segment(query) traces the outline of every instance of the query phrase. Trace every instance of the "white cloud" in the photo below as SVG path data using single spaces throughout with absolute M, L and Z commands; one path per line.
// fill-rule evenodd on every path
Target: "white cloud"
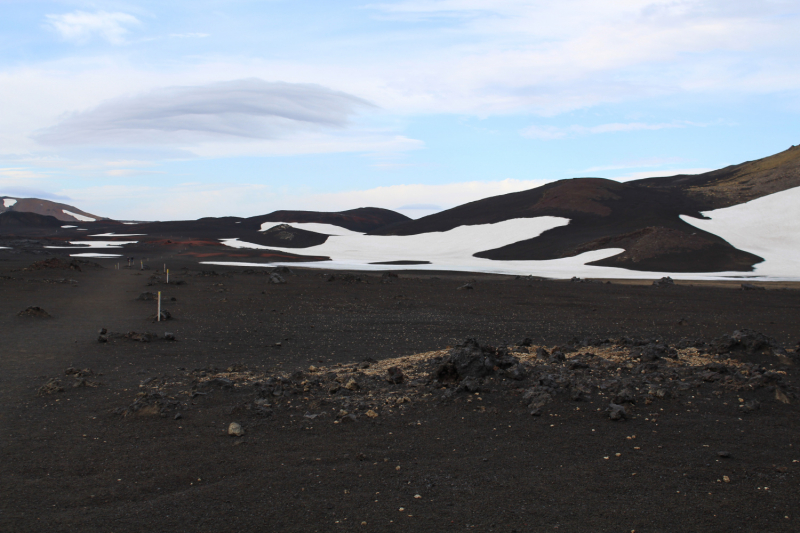
M 0 177 L 16 179 L 33 179 L 50 177 L 48 175 L 38 171 L 27 168 L 21 168 L 8 167 L 4 168 L 0 168 Z
M 141 94 L 113 99 L 87 110 L 75 112 L 65 116 L 56 124 L 35 132 L 31 137 L 46 147 L 70 146 L 143 148 L 160 151 L 164 157 L 262 155 L 282 155 L 308 153 L 359 152 L 391 153 L 419 148 L 423 143 L 386 130 L 364 127 L 353 127 L 352 121 L 361 110 L 375 111 L 375 106 L 358 97 L 317 85 L 273 82 L 253 78 L 192 86 L 159 88 Z
M 81 11 L 76 11 L 72 13 L 60 14 L 46 14 L 46 24 L 56 31 L 66 40 L 81 43 L 86 43 L 94 36 L 98 36 L 115 45 L 125 44 L 125 36 L 129 31 L 126 26 L 139 25 L 139 20 L 135 17 L 126 13 L 98 11 L 93 13 Z

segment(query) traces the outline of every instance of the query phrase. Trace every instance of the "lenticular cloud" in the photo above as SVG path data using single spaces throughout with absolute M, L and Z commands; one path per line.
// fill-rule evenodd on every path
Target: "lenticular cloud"
M 300 131 L 316 130 L 322 128 L 343 128 L 359 109 L 372 106 L 367 102 L 354 96 L 316 85 L 269 82 L 258 79 L 246 79 L 210 84 L 202 86 L 161 88 L 144 94 L 108 101 L 91 110 L 73 113 L 57 124 L 38 133 L 34 138 L 43 144 L 56 145 L 149 145 L 165 143 L 171 144 L 226 139 L 275 139 Z

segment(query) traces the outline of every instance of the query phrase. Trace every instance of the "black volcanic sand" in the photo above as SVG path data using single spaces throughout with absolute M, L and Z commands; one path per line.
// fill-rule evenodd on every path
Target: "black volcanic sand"
M 398 271 L 399 277 L 338 273 L 331 282 L 324 271 L 283 272 L 284 284 L 269 283 L 269 275 L 168 260 L 171 285 L 153 270 L 114 269 L 111 265 L 21 270 L 40 257 L 15 255 L 0 262 L 2 313 L 0 530 L 5 531 L 575 531 L 675 532 L 680 531 L 797 531 L 798 471 L 800 464 L 795 355 L 800 294 L 794 287 L 746 292 L 725 284 L 682 283 L 662 289 L 638 283 L 576 283 L 493 276 Z M 468 336 L 493 347 L 530 338 L 532 346 L 512 349 L 519 355 L 545 345 L 548 354 L 564 350 L 566 361 L 532 360 L 529 377 L 518 381 L 492 368 L 477 392 L 456 392 L 456 384 L 411 381 L 420 369 L 432 369 Z M 710 370 L 681 355 L 662 357 L 648 370 L 629 356 L 637 346 L 612 343 L 570 351 L 573 339 L 651 339 L 666 347 L 707 342 L 745 327 L 773 338 L 788 354 L 708 355 Z M 553 384 L 553 398 L 533 417 L 524 392 L 543 387 L 540 375 L 563 376 L 571 366 L 586 384 L 616 378 L 633 383 L 664 374 L 657 387 L 679 385 L 668 376 L 683 375 L 688 386 L 663 397 L 645 390 L 632 391 L 636 403 L 624 403 L 628 420 L 611 421 L 606 410 L 614 394 L 595 387 L 579 402 Z M 155 301 L 138 298 L 140 293 L 161 291 L 172 320 L 154 324 Z M 407 378 L 396 386 L 371 372 L 397 359 Z M 41 307 L 51 318 L 17 315 L 30 307 Z M 242 437 L 226 435 L 230 422 L 242 424 Z M 351 376 L 361 384 L 354 392 L 345 388 Z M 106 342 L 98 342 L 98 329 L 107 327 Z M 353 366 L 370 357 L 370 369 Z M 162 340 L 165 332 L 174 333 L 176 342 Z M 470 280 L 475 290 L 456 290 Z M 789 404 L 774 399 L 780 391 Z

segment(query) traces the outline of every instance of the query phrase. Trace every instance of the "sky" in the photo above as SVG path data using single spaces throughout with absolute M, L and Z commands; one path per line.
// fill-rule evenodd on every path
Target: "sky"
M 372 206 L 397 210 L 413 218 L 489 196 L 532 188 L 555 180 L 589 176 L 621 180 L 707 171 L 780 152 L 800 142 L 800 4 L 798 0 L 439 0 L 360 1 L 282 0 L 60 1 L 0 0 L 0 195 L 55 199 L 100 216 L 129 220 L 169 220 L 216 216 L 255 216 L 279 209 L 338 210 Z

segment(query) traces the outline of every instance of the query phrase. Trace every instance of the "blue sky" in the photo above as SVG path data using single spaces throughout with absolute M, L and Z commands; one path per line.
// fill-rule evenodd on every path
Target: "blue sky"
M 776 153 L 800 142 L 800 8 L 798 1 L 690 0 L 653 1 L 635 0 L 415 0 L 374 2 L 281 0 L 173 1 L 169 2 L 0 0 L 0 195 L 61 198 L 98 215 L 127 219 L 172 219 L 227 215 L 249 216 L 281 209 L 339 210 L 369 205 L 397 209 L 415 217 L 479 198 L 533 187 L 557 179 L 595 175 L 619 180 L 713 169 Z

